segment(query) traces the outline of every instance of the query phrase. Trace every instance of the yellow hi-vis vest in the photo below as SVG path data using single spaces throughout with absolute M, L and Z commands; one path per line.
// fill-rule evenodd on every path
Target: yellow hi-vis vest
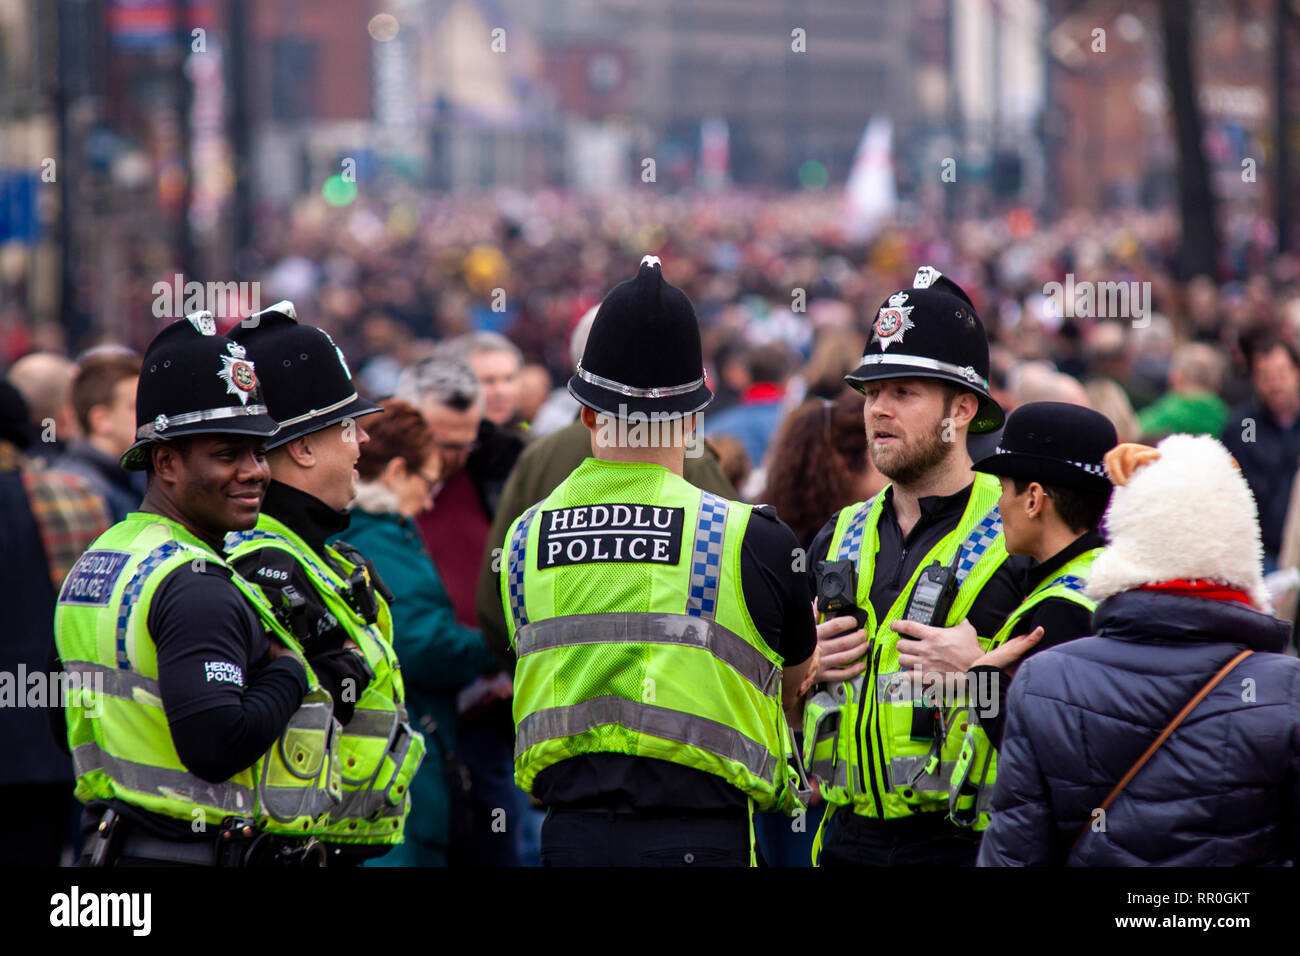
M 952 773 L 949 792 L 949 814 L 952 822 L 978 830 L 986 829 L 990 819 L 988 811 L 996 778 L 996 752 L 978 720 L 981 713 L 987 714 L 989 706 L 998 706 L 996 687 L 982 691 L 974 702 L 968 698 L 966 706 L 953 716 L 957 728 L 966 730 L 961 750 Z M 991 639 L 980 639 L 981 648 L 990 650 L 1001 645 L 1013 636 L 1012 629 L 1027 612 L 1048 599 L 1061 598 L 1078 604 L 1091 612 L 1097 605 L 1083 593 L 1092 565 L 1105 548 L 1095 548 L 1077 556 L 1066 563 L 1049 579 L 1039 584 L 1010 616 Z
M 888 625 L 902 617 L 922 570 L 934 562 L 949 568 L 955 559 L 959 586 L 945 623 L 953 627 L 966 617 L 979 593 L 1007 557 L 996 503 L 1001 493 L 998 478 L 980 473 L 976 475 L 965 511 L 956 525 L 924 557 L 884 618 L 878 622 L 869 597 L 879 543 L 878 525 L 884 501 L 883 492 L 867 502 L 842 509 L 829 544 L 828 557 L 854 560 L 858 577 L 857 605 L 867 613 L 869 667 L 854 680 L 835 682 L 814 694 L 805 708 L 805 757 L 827 803 L 852 806 L 854 813 L 884 819 L 908 817 L 917 812 L 947 812 L 949 779 L 963 739 L 946 720 L 931 739 L 913 739 L 913 710 L 930 702 L 912 673 L 899 668 L 897 634 Z
M 66 704 L 68 735 L 77 780 L 75 794 L 81 802 L 114 798 L 155 813 L 191 822 L 197 833 L 228 818 L 253 818 L 266 832 L 309 836 L 341 798 L 336 755 L 338 725 L 332 716 L 333 702 L 305 663 L 310 690 L 278 739 L 257 762 L 224 782 L 211 783 L 187 771 L 176 751 L 160 696 L 155 645 L 147 627 L 152 596 L 166 576 L 184 564 L 203 574 L 211 564 L 228 570 L 232 584 L 250 601 L 263 624 L 299 655 L 302 647 L 277 621 L 261 593 L 232 570 L 222 557 L 178 523 L 157 514 L 134 512 L 100 536 L 69 573 L 60 592 L 55 619 L 56 643 L 67 673 L 80 679 L 81 689 Z
M 318 558 L 304 539 L 278 519 L 262 513 L 255 529 L 228 534 L 226 544 L 231 561 L 264 548 L 276 548 L 289 554 L 301 565 L 323 602 L 362 651 L 374 677 L 357 699 L 352 718 L 342 728 L 339 744 L 339 760 L 342 783 L 342 800 L 318 835 L 328 842 L 347 844 L 400 844 L 404 838 L 404 822 L 410 810 L 409 787 L 426 751 L 423 736 L 411 728 L 404 703 L 404 686 L 396 653 L 392 646 L 392 621 L 387 603 L 377 592 L 378 619 L 369 624 L 345 598 L 350 586 L 327 562 Z M 332 547 L 325 546 L 329 557 L 350 576 L 355 566 Z
M 746 607 L 741 586 L 741 545 L 752 506 L 718 498 L 655 464 L 606 462 L 587 458 L 551 495 L 525 512 L 510 528 L 501 586 L 509 633 L 518 658 L 514 686 L 516 782 L 529 793 L 539 772 L 570 757 L 592 753 L 617 753 L 665 760 L 717 775 L 752 799 L 757 808 L 797 813 L 808 790 L 781 703 L 782 661 L 758 633 Z

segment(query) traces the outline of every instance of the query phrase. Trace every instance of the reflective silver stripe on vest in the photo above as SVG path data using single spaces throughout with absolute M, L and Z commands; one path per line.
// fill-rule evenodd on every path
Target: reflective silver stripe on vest
M 914 774 L 929 762 L 930 754 L 926 754 L 891 757 L 890 764 L 892 784 L 895 789 L 909 789 L 919 792 L 948 792 L 956 761 L 941 762 L 938 775 L 922 774 L 915 783 L 909 782 Z
M 387 741 L 393 736 L 398 721 L 396 712 L 390 711 L 356 708 L 349 722 L 342 728 L 346 736 L 382 738 Z
M 183 798 L 198 805 L 212 806 L 233 814 L 252 814 L 255 804 L 254 791 L 250 788 L 229 782 L 211 783 L 184 771 L 156 767 L 112 756 L 93 741 L 77 746 L 73 751 L 75 772 L 79 778 L 93 771 L 104 771 L 112 781 L 129 790 L 167 799 Z
M 527 624 L 517 632 L 517 656 L 521 658 L 531 653 L 567 646 L 612 643 L 640 643 L 669 644 L 702 648 L 734 669 L 767 696 L 775 696 L 779 688 L 779 668 L 737 634 L 713 621 L 666 613 L 607 613 L 558 617 Z
M 932 672 L 924 676 L 916 670 L 900 670 L 892 672 L 878 673 L 876 677 L 878 701 L 883 704 L 899 704 L 912 703 L 930 707 L 959 707 L 966 705 L 968 694 L 967 679 L 965 675 L 952 682 Z
M 547 741 L 576 736 L 602 726 L 615 725 L 639 733 L 694 747 L 743 765 L 755 776 L 766 781 L 776 780 L 777 759 L 764 745 L 721 723 L 689 714 L 608 694 L 573 705 L 544 709 L 529 715 L 518 725 L 515 750 L 517 761 L 530 748 Z
M 726 500 L 705 490 L 702 495 L 691 559 L 691 563 L 687 615 L 711 620 L 715 617 L 723 549 L 723 539 L 727 515 L 728 505 Z
M 64 668 L 68 673 L 81 675 L 82 691 L 101 692 L 108 696 L 134 702 L 136 690 L 162 701 L 157 680 L 145 677 L 133 671 L 124 671 L 93 662 L 81 661 L 64 661 Z
M 507 585 L 510 610 L 517 629 L 528 623 L 524 598 L 524 568 L 526 561 L 527 538 L 529 527 L 540 507 L 539 502 L 523 514 L 510 541 L 507 563 Z

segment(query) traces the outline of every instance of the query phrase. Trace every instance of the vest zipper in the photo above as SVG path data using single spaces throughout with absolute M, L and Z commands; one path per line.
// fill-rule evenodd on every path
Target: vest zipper
M 862 724 L 868 710 L 874 708 L 876 700 L 876 685 L 881 649 L 878 645 L 871 665 L 864 674 L 863 686 L 865 701 L 860 700 L 858 718 L 855 732 L 861 793 L 868 792 L 867 780 L 870 779 L 870 791 L 872 795 L 878 819 L 883 818 L 883 809 L 879 792 L 874 775 L 867 764 L 872 758 L 870 737 L 866 737 L 866 750 L 864 759 Z

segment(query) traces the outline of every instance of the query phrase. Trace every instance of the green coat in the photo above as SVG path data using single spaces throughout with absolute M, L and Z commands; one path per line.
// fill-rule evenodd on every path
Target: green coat
M 449 836 L 449 797 L 444 772 L 446 749 L 456 749 L 457 693 L 480 676 L 495 669 L 494 660 L 479 631 L 457 624 L 449 597 L 412 521 L 394 513 L 376 514 L 354 509 L 349 529 L 339 536 L 365 554 L 395 598 L 392 604 L 393 642 L 401 667 L 412 724 L 424 734 L 429 751 L 411 787 L 412 808 L 406 829 L 406 841 L 379 861 L 383 865 L 444 865 Z
M 1156 440 L 1173 433 L 1202 434 L 1218 437 L 1227 423 L 1229 412 L 1227 405 L 1215 393 L 1208 392 L 1186 393 L 1169 392 L 1139 413 L 1138 417 L 1142 438 L 1146 440 Z
M 528 446 L 515 465 L 501 495 L 488 536 L 476 599 L 477 618 L 485 639 L 509 674 L 514 671 L 514 657 L 510 647 L 499 587 L 500 557 L 508 528 L 526 509 L 549 495 L 591 454 L 590 432 L 579 419 L 564 428 L 543 437 Z M 736 490 L 723 473 L 715 455 L 706 445 L 704 455 L 686 459 L 683 478 L 697 487 L 733 501 L 738 497 Z

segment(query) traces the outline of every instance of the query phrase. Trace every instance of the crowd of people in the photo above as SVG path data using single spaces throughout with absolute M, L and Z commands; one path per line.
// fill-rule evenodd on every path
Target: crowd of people
M 1279 615 L 1293 617 L 1300 562 L 1300 502 L 1292 492 L 1300 458 L 1300 261 L 1268 254 L 1270 238 L 1251 220 L 1232 224 L 1222 276 L 1175 279 L 1176 222 L 1155 214 L 1074 215 L 1043 225 L 1022 214 L 947 228 L 928 223 L 890 228 L 866 246 L 842 239 L 832 196 L 620 198 L 596 206 L 575 197 L 547 195 L 470 200 L 446 197 L 337 211 L 310 201 L 260 233 L 251 255 L 264 297 L 292 299 L 260 313 L 296 315 L 327 333 L 356 392 L 371 406 L 355 421 L 365 434 L 343 471 L 355 465 L 358 483 L 321 518 L 284 488 L 314 488 L 284 477 L 316 467 L 291 440 L 292 466 L 275 464 L 263 512 L 309 520 L 316 552 L 342 539 L 391 593 L 391 649 L 399 660 L 411 725 L 424 739 L 425 759 L 412 780 L 405 842 L 374 860 L 385 865 L 524 865 L 540 861 L 543 807 L 515 783 L 515 626 L 502 603 L 501 572 L 513 525 L 591 456 L 589 427 L 565 383 L 584 356 L 600 302 L 644 251 L 654 252 L 696 311 L 712 403 L 701 413 L 702 442 L 684 458 L 684 480 L 723 499 L 771 505 L 812 561 L 829 557 L 827 522 L 854 503 L 874 500 L 890 480 L 870 452 L 862 391 L 846 383 L 873 338 L 886 295 L 909 287 L 917 263 L 933 262 L 964 291 L 988 334 L 988 396 L 1005 412 L 1055 402 L 1104 417 L 1116 443 L 1157 442 L 1174 433 L 1215 437 L 1232 454 L 1257 506 L 1265 573 Z M 8 366 L 0 393 L 3 587 L 19 618 L 0 670 L 35 673 L 49 667 L 56 599 L 72 565 L 102 532 L 141 508 L 145 473 L 118 464 L 140 440 L 136 398 L 156 331 L 146 278 L 130 285 L 129 318 L 119 335 L 72 358 L 39 345 L 12 313 L 3 317 Z M 0 803 L 25 824 L 4 849 L 16 861 L 45 865 L 74 860 L 82 845 L 65 728 L 26 708 L 0 707 L 0 739 L 7 740 Z M 1075 282 L 1150 282 L 1149 314 L 1059 314 L 1044 287 L 1070 274 Z M 818 816 L 796 835 L 759 815 L 760 854 L 770 862 L 807 863 Z M 310 662 L 322 684 L 347 679 L 346 634 Z M 991 859 L 1043 861 L 995 828 L 984 852 Z M 977 464 L 995 453 L 1002 430 L 970 428 L 969 455 Z M 1029 682 L 1061 679 L 1044 663 L 1013 685 L 1021 698 Z M 1088 513 L 1067 530 L 1096 533 L 1101 516 Z M 1031 730 L 1018 722 L 1005 731 L 1020 749 Z M 222 324 L 236 343 L 245 342 L 238 316 Z M 273 375 L 254 353 L 263 382 Z

